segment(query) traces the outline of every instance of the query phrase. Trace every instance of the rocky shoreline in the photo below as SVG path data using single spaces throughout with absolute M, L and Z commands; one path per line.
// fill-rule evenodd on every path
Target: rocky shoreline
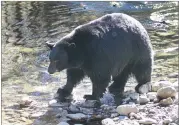
M 141 94 L 135 93 L 133 90 L 125 92 L 125 97 L 122 102 L 124 103 L 116 107 L 112 104 L 102 104 L 99 108 L 95 108 L 94 101 L 86 101 L 67 103 L 58 103 L 54 100 L 49 102 L 49 112 L 53 112 L 56 118 L 60 122 L 56 125 L 92 125 L 94 121 L 95 124 L 104 125 L 154 125 L 152 124 L 161 125 L 176 125 L 179 123 L 178 118 L 178 84 L 174 83 L 174 85 L 167 81 L 162 81 L 152 84 L 152 92 Z M 112 95 L 106 93 L 103 98 L 105 100 L 112 100 Z M 33 125 L 40 125 L 40 115 L 39 118 L 34 121 Z M 108 102 L 110 101 L 105 101 Z

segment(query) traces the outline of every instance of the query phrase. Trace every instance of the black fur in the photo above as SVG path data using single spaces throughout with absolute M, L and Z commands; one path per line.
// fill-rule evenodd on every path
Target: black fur
M 52 49 L 50 55 L 50 61 L 49 72 L 53 74 L 56 70 L 60 71 L 67 68 L 67 84 L 61 89 L 56 93 L 59 93 L 59 99 L 62 100 L 66 97 L 70 95 L 73 88 L 86 74 L 90 78 L 93 84 L 93 91 L 91 96 L 84 96 L 88 99 L 99 99 L 105 91 L 107 86 L 110 81 L 110 77 L 113 76 L 113 84 L 109 87 L 109 91 L 113 93 L 123 92 L 126 83 L 129 75 L 132 74 L 136 77 L 138 84 L 136 88 L 137 93 L 139 87 L 144 84 L 151 81 L 152 64 L 153 60 L 152 51 L 152 47 L 150 43 L 150 39 L 147 32 L 143 26 L 139 22 L 133 18 L 127 15 L 119 13 L 115 13 L 111 14 L 108 14 L 100 18 L 83 25 L 79 26 L 75 29 L 69 34 L 57 42 Z

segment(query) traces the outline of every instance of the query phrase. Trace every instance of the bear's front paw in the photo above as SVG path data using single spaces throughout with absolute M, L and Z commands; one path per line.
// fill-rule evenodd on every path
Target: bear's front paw
M 95 96 L 91 95 L 84 95 L 84 97 L 83 98 L 87 100 L 97 100 L 97 98 Z
M 72 97 L 72 95 L 67 91 L 63 89 L 59 88 L 55 96 L 55 99 L 59 102 L 64 102 L 71 101 Z

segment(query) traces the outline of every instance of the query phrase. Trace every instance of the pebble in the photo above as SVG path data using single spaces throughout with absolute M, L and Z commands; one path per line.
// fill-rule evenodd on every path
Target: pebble
M 70 125 L 66 122 L 59 122 L 61 123 L 57 124 L 58 125 Z
M 20 108 L 24 108 L 30 106 L 30 105 L 33 101 L 28 97 L 23 97 L 21 100 L 19 106 L 20 104 Z
M 168 118 L 169 119 L 164 119 L 163 121 L 163 125 L 167 125 L 172 122 L 172 119 Z
M 143 95 L 139 96 L 139 103 L 141 104 L 145 104 L 149 102 L 150 101 L 144 93 Z
M 155 92 L 149 92 L 148 94 L 147 92 L 147 96 L 151 102 L 152 101 L 157 97 L 156 95 L 158 94 Z
M 141 116 L 140 116 L 135 113 L 131 112 L 129 115 L 130 119 L 132 117 L 138 120 L 142 119 L 141 118 Z
M 145 118 L 141 120 L 138 120 L 139 123 L 142 124 L 146 125 L 157 124 L 157 121 L 153 119 L 149 118 Z
M 67 114 L 67 117 L 73 120 L 78 121 L 83 121 L 87 119 L 87 116 L 81 113 L 77 113 L 75 114 Z
M 115 125 L 114 121 L 112 119 L 108 118 L 104 119 L 101 121 L 102 125 Z
M 174 87 L 168 86 L 169 87 L 164 87 L 160 88 L 157 92 L 157 97 L 162 98 L 160 99 L 165 99 L 169 97 L 175 97 L 176 95 L 176 91 Z
M 169 98 L 161 100 L 159 103 L 160 104 L 163 106 L 167 106 L 173 104 L 174 103 L 171 97 L 169 97 Z
M 172 84 L 172 83 L 168 81 L 161 81 L 154 83 L 152 86 L 152 92 L 157 92 L 161 87 L 165 87 L 173 85 Z
M 137 113 L 139 111 L 135 104 L 131 105 L 126 105 L 128 104 L 124 105 L 119 105 L 117 108 L 117 112 L 121 115 L 127 115 L 132 112 Z
M 159 101 L 158 97 L 157 99 L 156 97 L 153 101 L 154 103 L 158 103 Z

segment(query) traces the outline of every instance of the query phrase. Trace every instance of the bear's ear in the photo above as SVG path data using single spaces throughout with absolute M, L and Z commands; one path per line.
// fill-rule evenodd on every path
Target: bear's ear
M 46 42 L 46 44 L 52 51 L 52 49 L 55 44 L 55 43 Z
M 76 48 L 76 44 L 75 43 L 71 43 L 67 46 L 71 48 Z

